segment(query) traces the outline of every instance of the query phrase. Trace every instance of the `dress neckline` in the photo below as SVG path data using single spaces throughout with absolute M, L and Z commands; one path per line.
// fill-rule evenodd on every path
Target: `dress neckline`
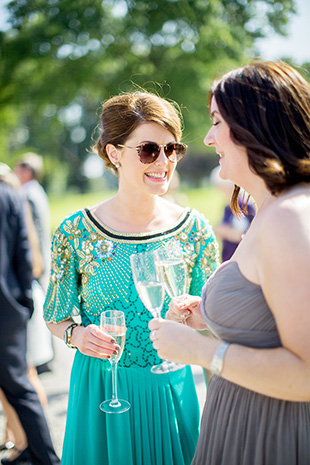
M 165 235 L 172 234 L 175 232 L 185 224 L 190 216 L 192 210 L 187 206 L 175 225 L 172 228 L 164 230 L 160 230 L 152 232 L 136 233 L 126 233 L 117 231 L 110 228 L 104 224 L 97 218 L 93 215 L 89 208 L 85 208 L 83 211 L 87 217 L 96 227 L 98 229 L 103 232 L 108 236 L 114 239 L 125 239 L 129 241 L 136 241 L 140 239 L 143 240 L 158 238 Z
M 209 279 L 213 278 L 216 274 L 220 272 L 226 268 L 230 265 L 232 265 L 236 268 L 239 275 L 248 283 L 253 286 L 255 286 L 259 288 L 261 288 L 261 285 L 253 282 L 246 277 L 244 275 L 240 270 L 238 262 L 234 260 L 228 260 L 224 262 L 217 268 Z

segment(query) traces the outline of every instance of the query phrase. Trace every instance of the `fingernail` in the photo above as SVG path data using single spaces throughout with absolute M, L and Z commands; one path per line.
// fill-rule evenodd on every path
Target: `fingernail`
M 117 355 L 117 351 L 113 351 L 113 355 Z
M 115 343 L 115 339 L 111 339 L 110 341 L 111 343 Z

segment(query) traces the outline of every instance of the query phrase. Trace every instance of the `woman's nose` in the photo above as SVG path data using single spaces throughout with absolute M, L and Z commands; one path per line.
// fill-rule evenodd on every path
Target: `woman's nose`
M 204 139 L 204 143 L 206 146 L 210 146 L 214 145 L 214 138 L 212 133 L 213 131 L 212 132 L 213 127 L 212 126 L 206 135 Z
M 156 163 L 162 165 L 162 164 L 165 165 L 168 161 L 168 159 L 165 154 L 164 147 L 165 146 L 160 146 L 160 152 L 158 157 L 155 162 Z

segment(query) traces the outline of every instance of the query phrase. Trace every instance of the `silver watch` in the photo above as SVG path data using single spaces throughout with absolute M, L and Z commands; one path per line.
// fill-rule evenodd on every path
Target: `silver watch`
M 64 333 L 64 341 L 67 346 L 68 347 L 72 349 L 76 349 L 78 348 L 71 343 L 72 332 L 75 327 L 80 325 L 77 323 L 73 323 L 67 327 Z

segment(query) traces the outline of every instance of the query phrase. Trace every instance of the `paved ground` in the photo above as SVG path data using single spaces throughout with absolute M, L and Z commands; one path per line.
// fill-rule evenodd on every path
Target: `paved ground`
M 61 455 L 62 445 L 64 434 L 67 406 L 70 370 L 74 354 L 73 350 L 67 348 L 61 340 L 54 338 L 55 358 L 53 364 L 53 372 L 40 375 L 40 378 L 44 385 L 48 396 L 48 405 L 45 410 L 45 412 L 56 451 L 60 457 Z M 206 390 L 202 370 L 199 366 L 192 367 L 201 409 L 204 402 Z M 1 444 L 4 432 L 4 418 L 0 405 L 0 442 Z M 0 458 L 4 457 L 5 453 L 0 453 Z

